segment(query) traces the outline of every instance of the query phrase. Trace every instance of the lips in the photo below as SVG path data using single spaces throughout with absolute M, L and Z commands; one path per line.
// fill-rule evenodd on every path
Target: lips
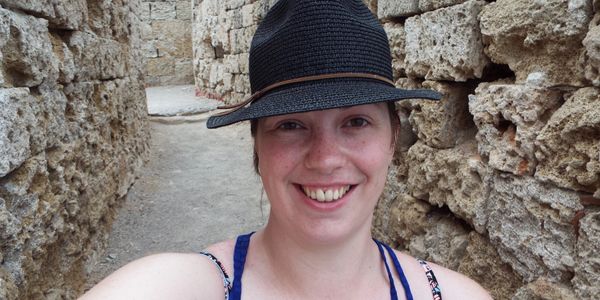
M 301 190 L 303 191 L 306 196 L 313 200 L 320 202 L 331 202 L 340 199 L 351 189 L 351 185 L 343 185 L 345 186 L 322 188 L 318 188 L 303 186 L 301 186 Z

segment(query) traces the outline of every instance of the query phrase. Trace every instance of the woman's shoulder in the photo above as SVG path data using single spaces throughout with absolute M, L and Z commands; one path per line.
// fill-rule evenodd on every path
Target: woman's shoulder
M 443 299 L 492 299 L 489 293 L 479 284 L 468 277 L 457 272 L 434 263 L 430 262 L 425 262 L 429 267 L 433 273 L 439 285 Z M 420 263 L 418 259 L 401 251 L 395 250 L 397 256 L 406 272 L 412 275 L 412 280 L 418 286 L 425 286 L 426 289 L 411 286 L 415 293 L 431 296 L 430 282 L 426 274 L 426 268 Z
M 207 256 L 196 253 L 162 253 L 144 257 L 127 264 L 104 279 L 84 295 L 81 299 L 131 299 L 135 298 L 146 299 L 184 298 L 224 299 L 224 289 L 222 275 L 215 263 Z M 207 247 L 205 252 L 209 252 L 220 260 L 226 269 L 232 262 L 223 255 L 230 250 L 227 250 L 232 241 L 225 241 Z

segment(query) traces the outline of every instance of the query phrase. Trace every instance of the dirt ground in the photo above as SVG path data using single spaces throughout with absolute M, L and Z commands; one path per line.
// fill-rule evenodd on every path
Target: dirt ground
M 139 178 L 131 189 L 113 225 L 107 251 L 94 267 L 88 280 L 89 287 L 128 262 L 149 254 L 160 252 L 198 252 L 209 244 L 260 228 L 264 225 L 268 212 L 267 199 L 262 197 L 259 178 L 252 169 L 252 143 L 248 124 L 241 124 L 213 130 L 206 129 L 207 114 L 185 117 L 151 118 L 151 155 Z

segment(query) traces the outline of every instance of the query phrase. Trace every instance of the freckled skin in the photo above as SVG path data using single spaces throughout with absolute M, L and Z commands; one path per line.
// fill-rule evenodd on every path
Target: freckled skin
M 358 232 L 369 232 L 373 210 L 385 184 L 388 167 L 393 155 L 390 139 L 392 129 L 386 104 L 371 104 L 340 109 L 334 109 L 271 117 L 259 120 L 255 143 L 255 147 L 259 160 L 259 168 L 264 187 L 271 204 L 271 212 L 268 227 L 276 228 L 281 231 L 295 234 L 304 239 L 328 242 L 343 240 Z M 299 192 L 298 185 L 317 184 L 325 186 L 351 184 L 355 188 L 346 195 L 350 198 L 341 208 L 325 213 L 311 209 L 302 201 L 303 193 Z

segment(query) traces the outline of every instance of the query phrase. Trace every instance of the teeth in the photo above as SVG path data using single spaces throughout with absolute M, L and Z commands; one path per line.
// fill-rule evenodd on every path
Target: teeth
M 302 187 L 305 194 L 312 199 L 321 202 L 330 202 L 341 198 L 349 191 L 350 187 L 349 185 L 336 189 L 328 189 L 324 190 L 320 188 L 313 190 L 306 187 Z

